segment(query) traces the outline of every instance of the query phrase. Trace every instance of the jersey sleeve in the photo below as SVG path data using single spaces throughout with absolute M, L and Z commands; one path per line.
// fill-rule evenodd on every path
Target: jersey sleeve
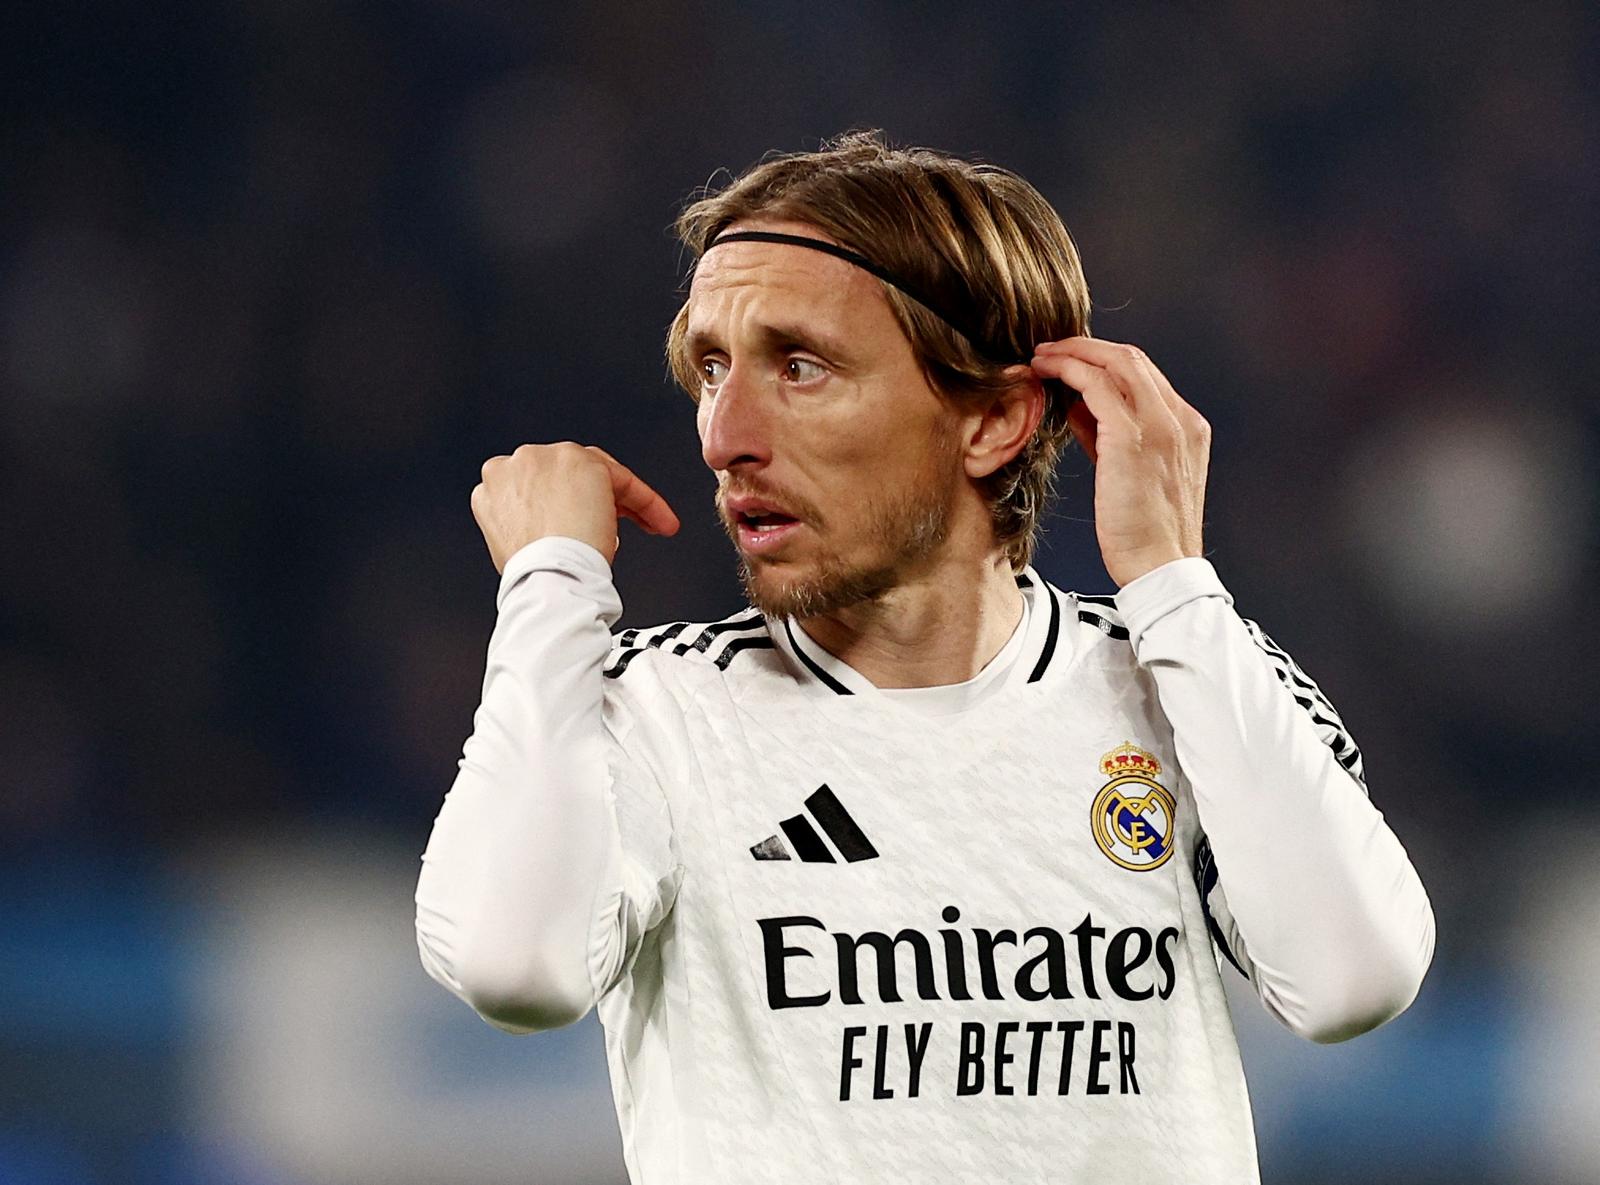
M 1427 895 L 1404 849 L 1368 797 L 1361 755 L 1326 695 L 1258 626 L 1239 617 L 1210 563 L 1197 557 L 1168 564 L 1127 585 L 1117 596 L 1140 665 L 1149 672 L 1173 732 L 1178 759 L 1193 792 L 1202 833 L 1196 848 L 1195 872 L 1212 937 L 1220 953 L 1246 975 L 1266 1009 L 1295 1032 L 1317 1041 L 1341 1040 L 1377 1026 L 1409 1006 L 1433 957 L 1434 919 Z
M 1309 719 L 1317 737 L 1360 788 L 1363 795 L 1368 795 L 1361 752 L 1332 704 L 1314 681 L 1252 620 L 1241 618 L 1242 623 L 1277 679 Z M 1227 899 L 1226 887 L 1222 882 L 1208 836 L 1201 834 L 1195 850 L 1194 875 L 1210 933 L 1221 957 L 1249 979 L 1249 956 Z
M 416 931 L 420 957 L 428 973 L 492 1023 L 514 1033 L 554 1027 L 580 1018 L 625 972 L 645 935 L 670 911 L 678 877 L 670 814 L 662 783 L 671 759 L 655 750 L 626 691 L 601 675 L 621 606 L 605 559 L 589 545 L 563 537 L 534 541 L 509 559 L 501 581 L 481 700 L 459 766 L 429 838 L 416 893 Z

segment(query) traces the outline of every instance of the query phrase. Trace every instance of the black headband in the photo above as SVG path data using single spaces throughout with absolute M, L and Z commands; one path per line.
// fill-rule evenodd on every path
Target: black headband
M 993 348 L 980 333 L 974 332 L 963 316 L 954 312 L 946 302 L 938 300 L 926 291 L 901 279 L 857 252 L 822 239 L 765 231 L 742 231 L 718 234 L 706 247 L 707 251 L 723 243 L 745 241 L 774 243 L 801 246 L 831 255 L 866 271 L 922 305 L 967 339 L 982 357 L 997 364 L 1011 364 L 1019 361 L 1010 350 Z

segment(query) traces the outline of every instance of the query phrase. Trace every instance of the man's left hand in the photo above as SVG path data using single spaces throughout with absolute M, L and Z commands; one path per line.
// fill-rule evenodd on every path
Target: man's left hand
M 1163 374 L 1138 347 L 1080 336 L 1039 345 L 1030 366 L 1039 377 L 1059 380 L 1083 394 L 1067 415 L 1070 429 L 1095 466 L 1095 525 L 1105 567 L 1119 588 L 1173 559 L 1202 555 L 1202 523 L 1211 434 L 1208 422 L 1179 396 Z

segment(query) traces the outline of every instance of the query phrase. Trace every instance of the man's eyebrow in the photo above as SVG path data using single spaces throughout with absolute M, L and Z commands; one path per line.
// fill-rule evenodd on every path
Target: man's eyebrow
M 704 353 L 720 348 L 716 337 L 702 329 L 689 329 L 682 340 L 682 348 L 690 359 L 697 358 Z
M 850 353 L 843 340 L 818 331 L 813 327 L 795 323 L 770 323 L 757 326 L 757 332 L 764 346 L 769 349 L 800 348 L 817 353 L 831 361 L 843 361 Z M 691 329 L 684 338 L 685 348 L 692 358 L 706 352 L 724 348 L 719 337 L 703 329 Z
M 843 340 L 817 330 L 813 327 L 790 323 L 762 325 L 759 332 L 769 347 L 783 348 L 796 346 L 817 353 L 830 360 L 837 361 L 843 360 L 849 353 L 848 346 Z

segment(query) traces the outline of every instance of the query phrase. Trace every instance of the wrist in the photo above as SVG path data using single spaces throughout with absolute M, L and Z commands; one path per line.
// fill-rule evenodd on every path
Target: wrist
M 609 582 L 613 572 L 604 554 L 587 542 L 572 536 L 545 535 L 526 543 L 508 558 L 500 577 L 500 593 L 501 597 L 532 571 L 555 570 Z
M 1186 556 L 1152 570 L 1119 590 L 1114 599 L 1128 631 L 1136 654 L 1140 653 L 1144 633 L 1167 615 L 1197 600 L 1214 597 L 1231 606 L 1232 598 L 1209 561 L 1199 556 Z
M 608 567 L 613 563 L 619 541 L 614 533 L 602 541 L 597 533 L 592 531 L 554 529 L 514 539 L 508 544 L 504 560 L 499 566 L 503 575 L 512 558 L 536 544 L 551 541 L 561 541 L 565 543 L 578 543 L 598 554 Z
M 1199 557 L 1200 552 L 1186 552 L 1177 546 L 1169 546 L 1120 555 L 1106 561 L 1107 572 L 1120 590 L 1160 568 L 1182 559 Z

